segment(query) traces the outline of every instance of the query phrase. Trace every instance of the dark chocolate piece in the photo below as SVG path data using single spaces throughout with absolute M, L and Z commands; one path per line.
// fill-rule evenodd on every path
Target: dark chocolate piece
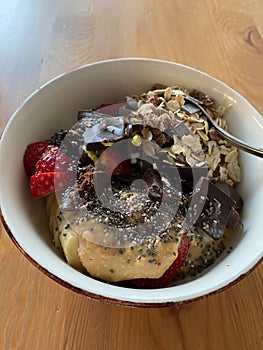
M 105 148 L 101 143 L 116 142 L 122 140 L 124 137 L 125 130 L 124 125 L 124 117 L 105 117 L 98 123 L 90 127 L 87 127 L 83 135 L 85 144 L 87 150 L 95 150 Z M 95 112 L 94 117 L 95 117 Z
M 243 206 L 243 200 L 237 191 L 234 187 L 227 184 L 228 183 L 220 182 L 219 181 L 215 183 L 215 186 L 218 188 L 230 197 L 235 201 L 235 206 L 233 207 L 237 210 L 241 210 Z
M 206 177 L 209 171 L 209 166 L 206 162 L 202 165 L 198 166 L 194 166 L 192 167 L 188 165 L 184 166 L 175 166 L 177 165 L 171 163 L 163 162 L 161 167 L 162 173 L 167 176 L 166 177 L 170 178 L 169 174 L 173 174 L 173 177 L 177 176 L 179 178 L 176 180 L 180 181 L 182 189 L 183 192 L 188 193 L 193 192 L 194 187 L 197 183 L 201 177 Z M 176 168 L 177 170 L 174 169 Z
M 199 181 L 200 178 L 205 177 L 206 177 L 209 171 L 209 165 L 207 164 L 202 165 L 204 166 L 196 166 L 192 167 L 188 166 L 177 167 L 182 183 L 182 188 L 184 192 L 192 192 L 195 184 Z
M 186 220 L 186 225 L 192 225 L 197 224 L 197 226 L 201 228 L 209 235 L 216 240 L 220 239 L 223 235 L 229 221 L 230 214 L 234 207 L 235 202 L 232 198 L 222 191 L 210 180 L 204 177 L 202 177 L 198 183 L 195 188 L 187 215 Z
M 134 115 L 130 114 L 128 108 L 127 110 L 129 115 L 122 115 L 118 114 L 114 116 L 107 114 L 102 113 L 102 111 L 110 113 L 114 111 L 116 112 L 116 108 L 121 106 L 122 112 L 125 108 L 126 104 L 120 104 L 116 105 L 109 105 L 95 111 L 87 110 L 89 111 L 80 111 L 78 115 L 78 119 L 83 121 L 86 128 L 83 134 L 85 144 L 87 150 L 96 150 L 105 148 L 102 144 L 103 143 L 117 142 L 123 139 L 133 137 L 137 133 L 141 131 L 143 127 L 143 122 L 138 119 L 134 120 Z
M 158 171 L 154 169 L 149 167 L 144 173 L 142 176 L 142 178 L 146 183 L 148 187 L 148 197 L 154 201 L 159 201 L 159 203 L 162 199 L 163 193 L 163 189 L 161 177 Z
M 229 218 L 227 225 L 227 227 L 232 229 L 236 228 L 239 222 L 240 222 L 240 218 L 239 211 L 242 209 L 243 205 L 243 200 L 234 187 L 222 182 L 216 182 L 215 185 L 218 188 L 227 195 L 233 199 L 235 203 L 230 213 Z

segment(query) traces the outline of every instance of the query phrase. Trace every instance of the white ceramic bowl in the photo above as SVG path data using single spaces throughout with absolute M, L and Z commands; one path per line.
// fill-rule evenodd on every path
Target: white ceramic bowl
M 236 136 L 263 147 L 263 120 L 261 116 L 250 103 L 233 89 L 216 79 L 202 72 L 183 65 L 158 60 L 130 58 L 105 61 L 87 65 L 67 74 L 62 75 L 43 86 L 27 99 L 11 118 L 2 136 L 0 152 L 0 201 L 3 220 L 11 238 L 26 256 L 42 271 L 59 283 L 79 293 L 116 304 L 136 306 L 163 306 L 195 300 L 223 289 L 232 284 L 250 271 L 262 258 L 263 237 L 262 233 L 263 193 L 263 160 L 241 152 L 241 159 L 243 178 L 239 190 L 244 200 L 244 208 L 242 218 L 245 231 L 236 233 L 230 244 L 235 248 L 213 267 L 200 277 L 190 282 L 176 286 L 157 290 L 137 290 L 110 285 L 85 276 L 69 266 L 54 248 L 51 240 L 44 205 L 44 201 L 33 199 L 29 190 L 28 181 L 24 173 L 22 161 L 24 151 L 28 143 L 50 137 L 56 130 L 68 128 L 76 122 L 77 111 L 97 106 L 103 103 L 114 103 L 122 101 L 126 95 L 146 91 L 155 83 L 172 84 L 177 83 L 190 88 L 196 88 L 215 97 L 219 103 L 226 99 L 233 104 L 228 119 L 230 129 Z

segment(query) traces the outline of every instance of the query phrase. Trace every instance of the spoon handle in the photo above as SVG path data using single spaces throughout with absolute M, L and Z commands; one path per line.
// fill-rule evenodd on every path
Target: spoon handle
M 263 149 L 261 148 L 256 147 L 242 140 L 241 140 L 228 132 L 222 128 L 213 120 L 205 109 L 201 106 L 201 102 L 198 100 L 190 96 L 186 95 L 184 95 L 184 99 L 188 101 L 194 105 L 207 117 L 208 121 L 217 131 L 221 136 L 231 144 L 239 149 L 240 149 L 246 152 L 262 158 L 263 158 Z

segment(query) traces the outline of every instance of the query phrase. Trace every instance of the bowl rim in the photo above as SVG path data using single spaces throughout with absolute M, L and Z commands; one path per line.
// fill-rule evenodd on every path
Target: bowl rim
M 263 261 L 263 257 L 259 257 L 259 260 L 254 262 L 254 266 L 248 266 L 248 268 L 245 272 L 241 271 L 239 275 L 235 276 L 235 278 L 227 284 L 209 292 L 205 292 L 203 295 L 181 300 L 161 301 L 151 302 L 131 301 L 124 299 L 117 299 L 89 291 L 76 286 L 58 276 L 44 267 L 27 253 L 18 242 L 15 236 L 12 232 L 4 217 L 4 214 L 1 208 L 1 197 L 0 200 L 0 217 L 9 236 L 13 242 L 29 261 L 41 271 L 53 280 L 65 287 L 80 294 L 102 301 L 116 305 L 139 307 L 159 307 L 176 305 L 180 305 L 197 301 L 218 293 L 226 289 L 240 281 L 258 266 Z M 122 58 L 110 59 L 92 62 L 78 67 L 69 71 L 56 76 L 42 85 L 29 95 L 15 111 L 9 119 L 4 129 L 1 138 L 0 145 L 1 147 L 1 142 L 5 137 L 5 135 L 8 131 L 9 127 L 16 116 L 20 111 L 39 91 L 44 89 L 55 81 L 73 73 L 87 68 L 91 66 L 116 62 L 121 61 L 141 61 L 156 62 L 175 65 L 175 66 L 190 70 L 202 75 L 219 83 L 234 93 L 253 107 L 258 112 L 254 106 L 244 97 L 230 86 L 218 79 L 207 73 L 187 65 L 165 60 L 136 57 L 131 57 L 127 58 Z

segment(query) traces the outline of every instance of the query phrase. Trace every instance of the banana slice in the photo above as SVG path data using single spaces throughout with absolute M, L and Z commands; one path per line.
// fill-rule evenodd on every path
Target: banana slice
M 82 272 L 86 271 L 82 264 L 78 255 L 79 242 L 79 238 L 77 233 L 70 227 L 68 223 L 60 212 L 56 197 L 54 194 L 53 194 L 48 197 L 47 202 L 46 209 L 49 216 L 49 226 L 53 236 L 55 246 L 63 251 L 65 257 L 69 265 Z
M 60 234 L 58 217 L 59 215 L 59 209 L 55 194 L 52 194 L 47 197 L 46 208 L 47 213 L 49 218 L 49 227 L 53 237 L 54 244 L 57 249 L 62 249 L 62 248 L 59 236 Z

